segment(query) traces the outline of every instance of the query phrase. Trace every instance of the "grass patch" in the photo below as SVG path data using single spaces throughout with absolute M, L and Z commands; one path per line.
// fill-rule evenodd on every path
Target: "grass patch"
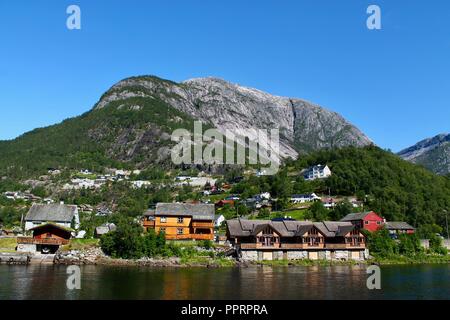
M 422 254 L 418 254 L 414 256 L 407 256 L 399 255 L 387 257 L 380 257 L 374 256 L 373 259 L 366 261 L 369 263 L 376 263 L 382 265 L 417 264 L 427 264 L 446 263 L 450 263 L 450 255 L 444 255 Z
M 99 247 L 99 239 L 71 239 L 69 244 L 62 247 L 63 252 L 64 251 L 77 250 L 84 250 L 89 249 L 95 247 Z
M 282 212 L 283 215 L 286 216 L 287 216 L 300 221 L 304 220 L 304 216 L 307 210 L 308 209 L 297 209 L 290 211 L 292 210 Z
M 223 258 L 214 258 L 203 256 L 188 256 L 190 257 L 185 257 L 181 258 L 181 264 L 188 265 L 194 265 L 192 266 L 199 265 L 203 266 L 207 265 L 211 265 L 219 267 L 232 267 L 236 265 L 234 260 Z
M 6 252 L 15 251 L 15 249 L 17 245 L 17 239 L 15 238 L 0 238 L 0 249 L 2 252 Z

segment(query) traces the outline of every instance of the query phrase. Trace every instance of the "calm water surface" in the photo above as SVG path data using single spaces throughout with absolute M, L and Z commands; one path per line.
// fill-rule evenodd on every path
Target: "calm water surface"
M 141 299 L 247 299 L 254 300 L 279 299 L 450 299 L 450 265 L 390 266 L 382 266 L 382 290 L 368 290 L 366 286 L 367 273 L 364 266 L 304 267 L 261 267 L 210 269 L 203 268 L 177 269 L 164 268 L 160 269 L 129 267 L 87 266 L 82 267 L 81 290 L 68 290 L 66 286 L 67 275 L 65 266 L 42 265 L 18 266 L 0 265 L 0 300 L 11 299 Z

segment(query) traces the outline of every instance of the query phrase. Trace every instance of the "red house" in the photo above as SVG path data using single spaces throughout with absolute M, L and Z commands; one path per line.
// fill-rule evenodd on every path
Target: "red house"
M 235 202 L 233 201 L 235 200 L 221 200 L 216 203 L 215 204 L 216 207 L 221 208 L 225 206 L 226 205 L 231 205 L 229 206 L 234 207 Z
M 340 221 L 350 222 L 354 225 L 359 229 L 364 229 L 373 232 L 378 230 L 384 226 L 384 219 L 374 212 L 370 210 L 370 212 L 359 213 L 355 213 L 349 214 Z

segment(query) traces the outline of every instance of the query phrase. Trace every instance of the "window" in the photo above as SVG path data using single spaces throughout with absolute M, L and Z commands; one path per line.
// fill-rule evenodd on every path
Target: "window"
M 381 225 L 381 221 L 377 221 L 377 225 Z
M 165 233 L 166 232 L 166 228 L 160 228 L 160 233 Z
M 184 229 L 182 228 L 177 228 L 177 235 L 183 235 L 184 233 Z
M 162 223 L 166 223 L 167 221 L 167 217 L 163 216 L 161 217 L 160 218 L 160 222 Z
M 369 221 L 364 221 L 365 225 L 368 225 L 369 223 Z
M 178 217 L 178 219 L 177 219 L 179 224 L 183 224 L 184 222 L 184 218 L 182 217 Z

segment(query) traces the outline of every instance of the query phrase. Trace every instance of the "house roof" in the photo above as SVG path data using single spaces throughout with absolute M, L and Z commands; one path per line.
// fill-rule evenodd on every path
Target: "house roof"
M 415 228 L 405 222 L 386 222 L 385 225 L 387 229 L 394 230 L 415 230 Z
M 314 197 L 315 195 L 311 193 L 309 194 L 294 194 L 290 197 L 293 198 L 307 198 Z
M 346 221 L 363 220 L 370 212 L 363 212 L 361 213 L 353 213 L 349 214 L 340 220 L 342 221 Z
M 115 231 L 117 228 L 115 224 L 113 223 L 106 223 L 100 226 L 96 227 L 95 232 L 97 235 L 101 235 L 109 233 L 111 231 Z
M 73 229 L 61 226 L 57 224 L 49 222 L 45 223 L 44 223 L 28 230 L 33 231 L 34 231 L 42 228 L 50 226 L 64 231 L 70 233 L 75 230 L 73 230 Z
M 190 216 L 196 220 L 214 220 L 215 212 L 215 206 L 212 204 L 197 204 L 175 203 L 158 203 L 156 207 L 155 216 Z
M 147 210 L 144 214 L 144 216 L 153 216 L 155 215 L 155 211 L 154 209 L 151 209 Z
M 354 229 L 355 227 L 351 222 L 335 221 L 326 221 L 322 222 L 317 222 L 313 224 L 327 237 L 340 237 L 344 236 Z
M 323 231 L 324 228 L 318 228 L 315 223 L 304 221 L 286 221 L 288 220 L 280 221 L 254 220 L 234 219 L 227 221 L 228 231 L 231 237 L 243 237 L 254 236 L 266 227 L 270 226 L 272 229 L 282 237 L 287 237 L 302 236 L 308 232 L 313 228 L 316 227 L 321 234 L 332 237 L 336 235 L 330 232 L 325 228 L 326 231 Z M 342 223 L 344 225 L 354 227 L 349 223 Z
M 47 221 L 66 222 L 70 223 L 77 212 L 77 207 L 72 205 L 56 204 L 33 204 L 25 217 L 25 221 Z

